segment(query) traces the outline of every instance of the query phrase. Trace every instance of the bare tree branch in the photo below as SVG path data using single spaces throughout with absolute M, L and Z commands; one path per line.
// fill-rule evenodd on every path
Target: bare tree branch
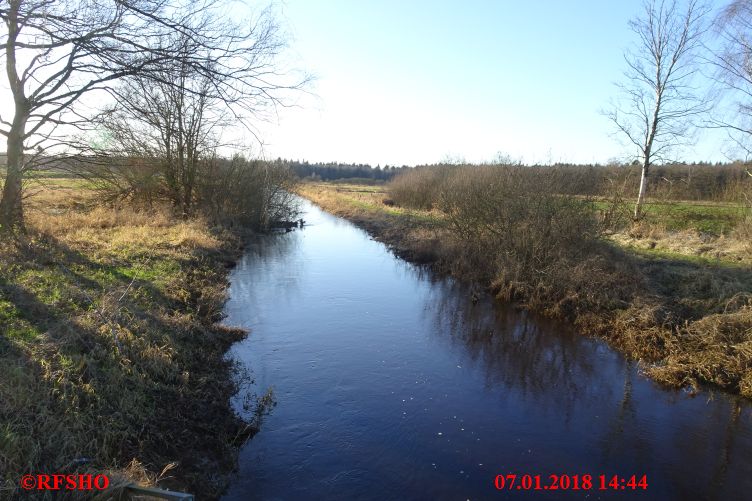
M 188 92 L 199 92 L 224 105 L 227 114 L 253 132 L 253 122 L 286 105 L 285 91 L 301 89 L 309 79 L 305 76 L 292 78 L 279 68 L 279 56 L 285 48 L 285 39 L 269 8 L 242 23 L 223 11 L 225 4 L 218 0 L 5 0 L 0 3 L 0 42 L 5 60 L 7 82 L 13 96 L 14 115 L 0 120 L 0 133 L 7 138 L 7 172 L 0 204 L 0 226 L 4 229 L 23 226 L 22 191 L 23 173 L 33 167 L 29 146 L 33 145 L 49 150 L 49 145 L 62 145 L 70 128 L 86 127 L 86 115 L 76 108 L 84 96 L 101 91 L 111 92 L 121 79 L 137 76 L 146 77 L 169 87 L 176 83 L 164 77 L 166 69 L 177 63 L 206 82 L 200 91 L 188 88 Z M 81 142 L 70 140 L 69 148 L 79 147 Z

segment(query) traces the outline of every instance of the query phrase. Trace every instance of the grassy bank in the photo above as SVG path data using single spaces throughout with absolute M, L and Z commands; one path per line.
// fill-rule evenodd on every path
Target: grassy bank
M 599 336 L 630 357 L 641 360 L 644 372 L 663 384 L 694 389 L 705 384 L 752 398 L 752 257 L 748 243 L 742 238 L 744 217 L 734 219 L 728 228 L 713 235 L 692 221 L 698 220 L 718 229 L 729 222 L 699 204 L 683 203 L 674 213 L 676 222 L 667 228 L 665 210 L 650 211 L 642 223 L 606 231 L 602 227 L 605 212 L 599 200 L 546 195 L 548 187 L 539 180 L 512 185 L 492 178 L 471 180 L 466 176 L 454 180 L 451 193 L 444 192 L 441 204 L 426 204 L 417 196 L 415 204 L 395 203 L 395 192 L 386 187 L 309 184 L 301 186 L 300 193 L 331 212 L 359 224 L 408 259 L 431 263 L 438 269 L 478 283 L 502 299 L 514 301 L 521 306 L 574 323 L 583 333 Z M 724 214 L 723 206 L 716 213 Z
M 216 326 L 225 297 L 227 268 L 240 252 L 240 238 L 198 220 L 175 220 L 166 212 L 96 207 L 76 182 L 51 180 L 32 198 L 27 213 L 28 234 L 15 242 L 0 242 L 0 384 L 0 498 L 16 497 L 21 476 L 27 473 L 107 472 L 113 485 L 132 482 L 188 491 L 203 499 L 215 498 L 225 488 L 227 475 L 235 465 L 238 446 L 252 433 L 254 428 L 234 415 L 229 400 L 235 392 L 232 363 L 224 359 L 227 348 L 246 333 Z
M 298 186 L 297 192 L 331 213 L 348 219 L 365 229 L 375 238 L 389 245 L 398 255 L 413 262 L 426 263 L 436 263 L 439 256 L 437 252 L 446 224 L 441 214 L 436 211 L 417 210 L 388 205 L 382 202 L 389 197 L 383 184 L 377 186 L 341 183 L 304 183 Z

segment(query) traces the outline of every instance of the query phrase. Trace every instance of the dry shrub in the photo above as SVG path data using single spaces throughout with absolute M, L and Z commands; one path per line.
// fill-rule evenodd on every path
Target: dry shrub
M 466 167 L 457 169 L 440 194 L 439 208 L 445 213 L 450 226 L 459 240 L 467 245 L 468 255 L 472 266 L 491 265 L 494 275 L 502 274 L 504 283 L 525 282 L 532 286 L 555 272 L 562 260 L 582 253 L 597 235 L 597 224 L 592 206 L 587 199 L 559 195 L 552 184 L 544 178 L 517 166 L 495 167 Z
M 208 155 L 197 160 L 195 177 L 179 182 L 170 182 L 170 177 L 160 170 L 166 163 L 158 158 L 146 159 L 131 156 L 113 157 L 96 164 L 82 162 L 73 166 L 70 170 L 86 179 L 98 194 L 97 200 L 117 207 L 125 206 L 151 214 L 156 211 L 164 213 L 166 221 L 172 221 L 175 215 L 186 219 L 204 216 L 214 223 L 249 227 L 255 229 L 266 229 L 275 222 L 293 219 L 298 213 L 293 190 L 297 182 L 294 174 L 286 164 L 247 159 L 239 154 L 229 159 Z M 118 225 L 121 221 L 107 221 L 102 224 Z
M 388 191 L 393 201 L 398 205 L 409 208 L 430 210 L 437 204 L 439 195 L 448 179 L 456 172 L 457 166 L 436 166 L 434 167 L 420 167 L 408 170 L 393 179 L 388 186 Z
M 724 183 L 723 194 L 720 198 L 725 201 L 729 201 L 743 205 L 748 208 L 752 207 L 752 175 L 747 167 L 742 170 L 744 171 L 738 173 L 739 175 Z
M 621 301 L 627 293 L 615 290 L 610 283 L 621 274 L 596 255 L 595 248 L 602 226 L 597 219 L 594 205 L 588 197 L 565 195 L 584 182 L 582 173 L 560 168 L 533 168 L 516 165 L 489 165 L 485 166 L 444 166 L 420 168 L 401 174 L 388 187 L 396 203 L 414 208 L 436 207 L 444 216 L 448 231 L 444 236 L 445 242 L 440 253 L 443 266 L 459 276 L 491 285 L 499 297 L 544 305 L 551 314 L 571 318 L 587 304 L 591 307 L 601 308 L 603 304 Z M 593 268 L 603 269 L 598 287 L 604 294 L 593 294 Z
M 488 284 L 501 299 L 520 301 L 530 307 L 560 318 L 574 319 L 588 311 L 600 311 L 622 306 L 630 300 L 639 281 L 627 266 L 609 258 L 607 248 L 597 240 L 601 230 L 594 206 L 587 197 L 563 195 L 560 190 L 578 179 L 566 179 L 560 170 L 552 169 L 546 172 L 516 165 L 494 166 L 454 167 L 444 171 L 436 193 L 431 196 L 447 222 L 447 230 L 442 237 L 445 241 L 439 253 L 444 268 L 467 279 Z M 413 187 L 425 186 L 415 180 L 429 175 L 424 169 L 401 179 L 414 182 Z
M 207 163 L 205 172 L 198 187 L 199 205 L 203 213 L 213 221 L 231 225 L 242 225 L 257 229 L 267 229 L 276 222 L 293 220 L 299 213 L 296 199 L 293 193 L 297 183 L 294 173 L 284 163 L 248 160 L 241 156 L 235 156 L 231 160 L 215 159 Z
M 697 200 L 738 202 L 752 191 L 752 177 L 748 173 L 748 166 L 736 163 L 723 165 L 695 164 L 652 165 L 648 186 L 648 197 L 663 200 Z M 584 165 L 557 164 L 550 166 L 533 165 L 526 168 L 529 172 L 550 178 L 562 194 L 611 198 L 616 189 L 632 197 L 637 195 L 640 178 L 640 167 L 636 165 Z M 397 202 L 413 208 L 430 208 L 432 190 L 442 177 L 442 170 L 450 172 L 458 166 L 451 165 L 435 165 L 409 169 L 397 175 L 389 184 L 399 196 Z

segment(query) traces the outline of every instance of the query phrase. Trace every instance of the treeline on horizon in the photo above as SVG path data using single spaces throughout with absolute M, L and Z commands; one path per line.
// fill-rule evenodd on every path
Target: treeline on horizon
M 752 168 L 746 161 L 726 162 L 696 162 L 686 163 L 678 162 L 653 166 L 649 174 L 648 196 L 660 200 L 701 200 L 745 203 L 744 194 L 752 183 Z M 640 165 L 636 163 L 582 164 L 557 163 L 550 165 L 533 164 L 523 167 L 551 177 L 562 194 L 598 196 L 608 196 L 616 190 L 637 191 L 640 179 Z M 352 180 L 370 180 L 385 182 L 391 181 L 401 173 L 408 177 L 410 172 L 428 169 L 435 171 L 434 178 L 442 177 L 441 172 L 470 164 L 440 163 L 413 167 L 403 166 L 372 166 L 368 164 L 352 164 L 333 162 L 322 163 L 277 159 L 272 164 L 287 167 L 302 180 L 325 181 Z M 509 164 L 495 163 L 484 163 L 476 166 L 501 166 Z M 431 183 L 427 182 L 423 189 L 431 191 Z M 433 176 L 421 176 L 426 179 Z
M 289 168 L 293 172 L 300 178 L 304 179 L 320 181 L 331 181 L 343 179 L 367 179 L 379 181 L 386 181 L 391 180 L 394 176 L 411 167 L 405 166 L 393 166 L 385 165 L 384 167 L 378 166 L 374 167 L 368 164 L 353 164 L 337 162 L 321 162 L 311 163 L 307 161 L 289 160 L 278 158 L 271 163 Z

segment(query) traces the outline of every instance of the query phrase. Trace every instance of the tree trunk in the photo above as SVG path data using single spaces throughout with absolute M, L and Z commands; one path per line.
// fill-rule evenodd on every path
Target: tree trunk
M 641 177 L 638 196 L 637 201 L 635 206 L 634 217 L 635 220 L 639 220 L 642 216 L 642 207 L 646 191 L 647 185 L 648 168 L 650 168 L 646 160 L 643 164 Z
M 647 138 L 643 152 L 643 163 L 639 191 L 634 213 L 634 219 L 639 220 L 642 216 L 642 207 L 645 197 L 648 180 L 649 169 L 651 164 L 654 139 L 657 133 L 659 118 L 659 114 L 662 102 L 662 91 L 659 89 L 657 93 L 655 106 L 649 134 Z
M 21 0 L 14 0 L 10 5 L 9 15 L 6 21 L 8 32 L 8 37 L 5 48 L 6 70 L 15 108 L 14 118 L 7 135 L 7 153 L 6 177 L 0 202 L 0 231 L 6 232 L 24 229 L 22 202 L 22 182 L 24 162 L 24 138 L 27 121 L 31 110 L 30 105 L 24 94 L 23 82 L 19 77 L 16 66 L 16 49 L 15 45 L 19 31 L 18 15 L 21 4 Z
M 23 157 L 23 144 L 22 133 L 12 128 L 8 137 L 7 146 L 7 172 L 0 205 L 0 230 L 5 231 L 14 231 L 18 229 L 23 230 L 24 224 L 22 202 L 22 179 Z

